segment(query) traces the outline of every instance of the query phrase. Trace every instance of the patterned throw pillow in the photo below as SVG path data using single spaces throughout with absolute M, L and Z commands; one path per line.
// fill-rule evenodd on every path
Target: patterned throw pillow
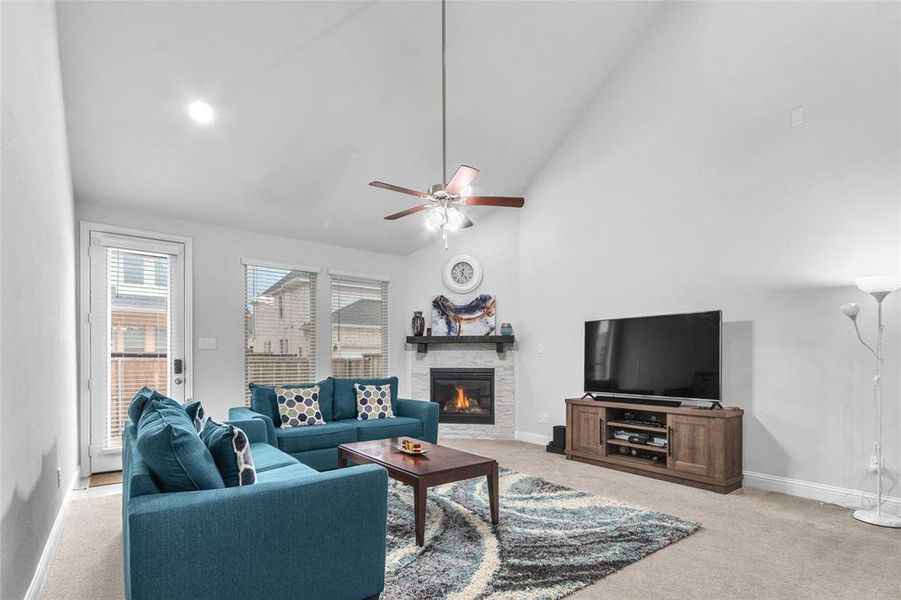
M 299 388 L 275 388 L 281 428 L 291 428 L 301 426 L 324 424 L 325 422 L 320 409 L 319 400 L 320 386 L 316 385 L 311 387 Z
M 205 412 L 200 401 L 189 399 L 183 406 L 188 416 L 193 422 L 194 426 L 198 433 L 202 431 L 204 427 L 206 419 Z
M 251 454 L 249 441 L 245 433 L 239 428 L 232 425 L 217 422 L 208 418 L 199 436 L 208 448 L 221 475 L 226 487 L 232 487 L 250 485 L 256 483 L 256 473 Z
M 391 402 L 391 388 L 389 384 L 381 385 L 362 385 L 354 383 L 354 385 L 357 401 L 357 416 L 358 420 L 366 420 L 390 418 L 394 418 Z

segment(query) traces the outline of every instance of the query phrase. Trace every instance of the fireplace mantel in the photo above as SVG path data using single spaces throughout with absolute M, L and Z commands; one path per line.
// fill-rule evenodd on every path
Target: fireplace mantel
M 496 352 L 501 353 L 505 352 L 505 344 L 513 344 L 516 338 L 512 335 L 506 336 L 502 335 L 494 335 L 490 336 L 407 336 L 406 343 L 417 345 L 417 352 L 424 354 L 428 352 L 428 344 L 488 344 L 495 345 Z

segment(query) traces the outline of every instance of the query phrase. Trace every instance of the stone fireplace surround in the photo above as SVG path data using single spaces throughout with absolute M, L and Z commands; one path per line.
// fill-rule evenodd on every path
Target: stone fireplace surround
M 514 354 L 512 348 L 502 353 L 497 353 L 494 347 L 480 344 L 462 344 L 444 345 L 436 344 L 429 347 L 427 355 L 413 351 L 411 371 L 411 393 L 414 398 L 429 400 L 431 396 L 431 383 L 430 374 L 432 368 L 495 368 L 494 395 L 495 424 L 473 424 L 441 423 L 439 427 L 439 438 L 458 438 L 481 439 L 514 439 L 515 421 L 514 382 L 515 375 L 514 364 Z

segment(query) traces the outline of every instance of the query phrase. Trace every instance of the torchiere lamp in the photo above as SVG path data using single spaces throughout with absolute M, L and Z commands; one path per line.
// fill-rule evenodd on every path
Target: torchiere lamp
M 875 508 L 868 510 L 856 510 L 853 514 L 854 518 L 864 522 L 884 527 L 901 528 L 901 518 L 882 512 L 883 497 L 882 481 L 884 468 L 882 450 L 883 424 L 883 383 L 882 378 L 884 363 L 884 351 L 883 347 L 884 327 L 882 313 L 882 302 L 887 296 L 901 287 L 896 279 L 885 276 L 860 277 L 854 281 L 858 288 L 874 297 L 877 301 L 878 321 L 877 339 L 875 348 L 863 340 L 857 322 L 860 306 L 856 303 L 849 303 L 841 306 L 841 310 L 853 322 L 858 339 L 865 347 L 870 350 L 876 359 L 877 370 L 873 382 L 876 413 L 876 439 L 875 444 L 877 491 Z

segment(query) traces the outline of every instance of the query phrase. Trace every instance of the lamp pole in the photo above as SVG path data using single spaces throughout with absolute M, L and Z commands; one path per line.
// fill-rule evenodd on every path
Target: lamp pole
M 855 280 L 858 288 L 874 297 L 877 302 L 877 338 L 875 348 L 866 343 L 862 337 L 856 320 L 860 307 L 855 303 L 846 304 L 841 307 L 846 316 L 852 320 L 859 341 L 870 350 L 876 360 L 876 374 L 873 380 L 876 427 L 875 453 L 876 457 L 876 507 L 870 510 L 858 509 L 853 514 L 854 518 L 863 522 L 890 528 L 901 528 L 901 517 L 883 513 L 883 453 L 882 449 L 883 433 L 883 405 L 884 337 L 883 300 L 899 287 L 897 281 L 887 277 L 866 277 Z

